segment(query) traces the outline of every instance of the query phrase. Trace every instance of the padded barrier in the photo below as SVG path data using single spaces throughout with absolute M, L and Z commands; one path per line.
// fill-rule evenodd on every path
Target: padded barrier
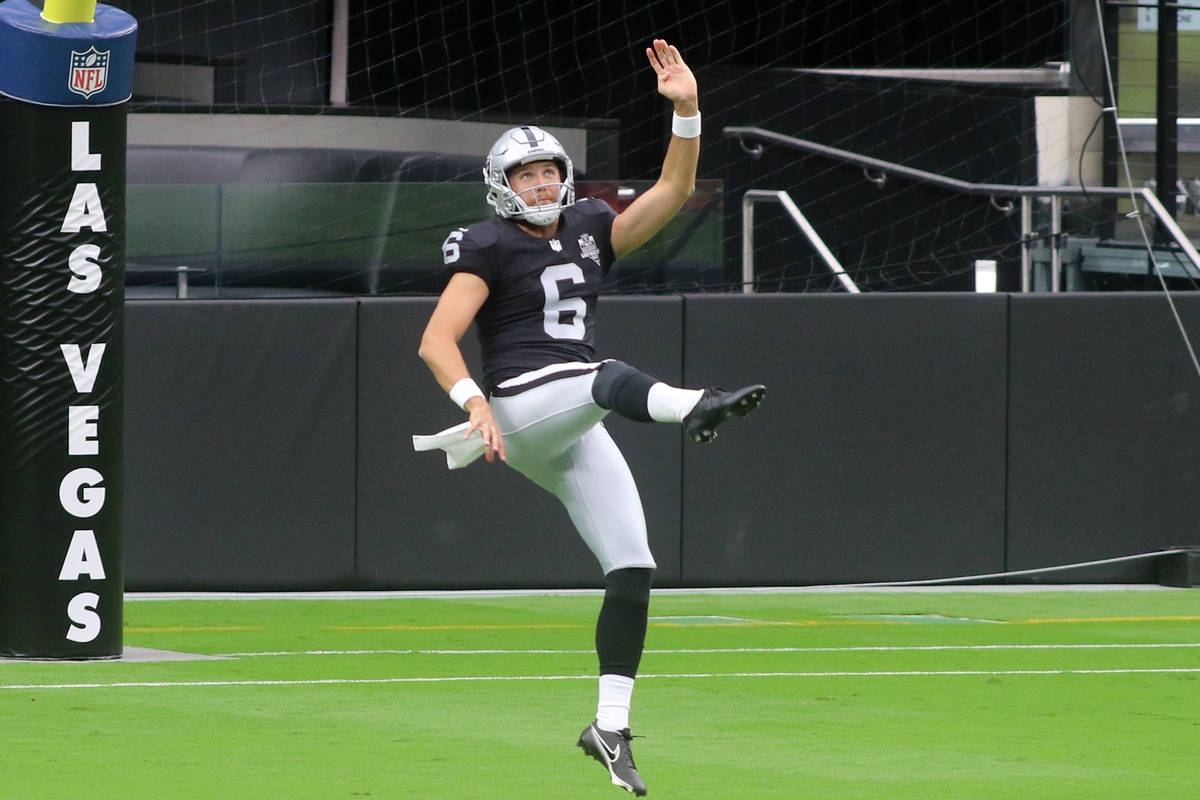
M 659 569 L 655 586 L 758 585 L 912 580 L 1035 568 L 1195 545 L 1200 496 L 1196 489 L 1196 379 L 1160 295 L 699 295 L 602 299 L 601 350 L 669 381 L 730 387 L 761 380 L 770 388 L 765 404 L 747 420 L 731 420 L 711 446 L 686 444 L 678 428 L 608 419 L 639 483 Z M 356 300 L 129 303 L 127 308 L 126 583 L 132 589 L 600 587 L 598 569 L 555 500 L 506 468 L 482 463 L 451 473 L 438 454 L 412 452 L 409 437 L 461 421 L 415 353 L 433 298 L 365 298 Z M 1155 562 L 1147 559 L 1103 570 L 1015 580 L 1155 582 Z M 1194 337 L 1200 334 L 1200 295 L 1176 297 Z M 463 340 L 469 361 L 477 357 L 473 333 Z
M 1010 569 L 1024 569 L 1149 552 L 1172 545 L 1200 545 L 1200 386 L 1165 299 L 1158 292 L 1011 296 L 1010 400 L 1008 504 Z M 1140 570 L 1140 580 L 1155 582 L 1156 564 L 1150 559 L 1131 567 L 1119 565 L 1089 571 L 1089 580 L 1129 579 L 1131 569 Z M 1175 302 L 1194 342 L 1200 340 L 1200 295 L 1176 292 Z M 1060 581 L 1078 577 L 1053 574 L 1043 580 Z
M 689 296 L 686 303 L 685 378 L 690 385 L 765 383 L 769 392 L 763 406 L 748 419 L 727 422 L 712 445 L 684 449 L 683 579 L 688 585 L 826 583 L 927 578 L 1001 571 L 1004 565 L 1005 295 L 913 295 L 860 295 Z
M 204 302 L 151 301 L 127 303 L 126 457 L 128 490 L 126 504 L 126 586 L 131 590 L 205 589 L 210 590 L 277 590 L 346 587 L 354 580 L 355 470 L 354 460 L 356 301 L 274 301 Z

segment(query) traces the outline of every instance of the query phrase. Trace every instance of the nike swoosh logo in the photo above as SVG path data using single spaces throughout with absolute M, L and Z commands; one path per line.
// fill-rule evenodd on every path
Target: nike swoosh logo
M 610 749 L 606 742 L 603 739 L 598 732 L 594 735 L 608 756 L 610 761 L 616 761 L 620 754 L 620 745 L 617 745 L 615 749 Z

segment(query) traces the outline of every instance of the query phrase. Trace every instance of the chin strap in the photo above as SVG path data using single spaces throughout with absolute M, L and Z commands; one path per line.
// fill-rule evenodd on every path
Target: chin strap
M 561 215 L 561 208 L 557 208 L 552 211 L 545 211 L 541 212 L 533 211 L 520 214 L 519 218 L 529 224 L 540 227 L 548 226 L 553 224 L 558 220 Z M 545 219 L 538 215 L 547 215 Z M 539 218 L 531 218 L 531 216 Z

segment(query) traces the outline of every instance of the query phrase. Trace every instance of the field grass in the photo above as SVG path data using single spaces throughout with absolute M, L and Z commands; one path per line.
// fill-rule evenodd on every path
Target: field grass
M 634 710 L 635 754 L 653 798 L 1190 798 L 1196 795 L 1195 755 L 1200 741 L 1200 591 L 1146 591 L 656 594 Z M 591 641 L 597 594 L 346 599 L 132 600 L 126 603 L 126 646 L 225 656 L 219 660 L 148 662 L 0 662 L 0 797 L 36 800 L 203 798 L 612 798 L 625 796 L 573 743 L 595 709 L 595 661 Z

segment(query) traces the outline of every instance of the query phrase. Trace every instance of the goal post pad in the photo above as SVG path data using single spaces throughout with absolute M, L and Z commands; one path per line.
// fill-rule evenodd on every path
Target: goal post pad
M 50 106 L 94 106 L 119 104 L 128 100 L 132 92 L 137 23 L 127 12 L 102 4 L 95 4 L 91 22 L 68 21 L 56 22 L 44 17 L 41 11 L 27 0 L 3 0 L 0 4 L 0 94 L 16 100 Z M 54 6 L 61 7 L 56 13 L 77 16 L 82 13 L 78 0 L 60 0 L 56 3 L 46 2 L 47 13 Z
M 123 339 L 125 236 L 126 123 L 124 102 L 131 96 L 136 23 L 126 12 L 95 5 L 94 22 L 48 22 L 28 0 L 5 0 L 0 3 L 0 190 L 0 344 L 0 607 L 0 657 L 63 659 L 109 659 L 122 654 Z M 80 15 L 77 3 L 66 11 Z

